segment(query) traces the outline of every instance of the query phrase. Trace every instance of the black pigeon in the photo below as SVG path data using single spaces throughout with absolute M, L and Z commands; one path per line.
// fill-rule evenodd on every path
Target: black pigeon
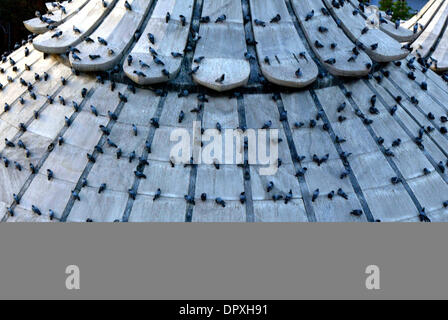
M 313 10 L 307 14 L 305 18 L 305 21 L 308 21 L 312 19 L 314 15 L 315 11 L 314 13 L 314 10 Z
M 214 81 L 217 83 L 223 83 L 225 79 L 225 74 L 222 74 L 219 78 Z
M 225 21 L 226 21 L 227 18 L 225 14 L 224 14 L 220 16 L 215 20 L 215 23 L 221 23 Z
M 100 194 L 104 191 L 105 191 L 107 187 L 108 186 L 104 183 L 100 185 L 98 192 L 98 194 Z
M 319 189 L 316 189 L 313 193 L 312 198 L 312 202 L 316 202 L 315 201 L 318 197 L 320 192 Z
M 349 214 L 356 216 L 356 217 L 360 217 L 363 213 L 363 211 L 359 209 L 358 209 L 351 211 L 351 213 Z
M 134 175 L 139 179 L 145 179 L 147 178 L 145 174 L 142 172 L 138 171 L 134 171 Z
M 38 208 L 34 205 L 32 205 L 32 212 L 38 215 L 39 216 L 43 215 L 42 214 L 39 208 Z
M 424 208 L 419 212 L 419 216 L 418 216 L 421 222 L 425 222 L 430 223 L 431 221 L 427 215 L 426 216 L 425 208 Z
M 281 19 L 281 15 L 279 14 L 278 14 L 270 20 L 270 23 L 278 23 Z
M 53 170 L 47 169 L 47 175 L 48 181 L 51 181 L 53 179 L 54 175 L 55 174 L 51 171 Z
M 226 203 L 225 202 L 222 198 L 218 197 L 219 198 L 216 198 L 215 202 L 219 205 L 220 205 L 224 208 L 226 207 Z
M 162 189 L 158 188 L 154 196 L 153 201 L 155 201 L 161 197 L 161 190 Z
M 154 45 L 155 43 L 155 38 L 153 34 L 152 33 L 148 33 L 147 35 L 148 39 L 150 42 L 150 43 Z
M 267 24 L 263 21 L 258 19 L 255 19 L 254 22 L 255 25 L 258 26 L 265 27 L 266 25 Z

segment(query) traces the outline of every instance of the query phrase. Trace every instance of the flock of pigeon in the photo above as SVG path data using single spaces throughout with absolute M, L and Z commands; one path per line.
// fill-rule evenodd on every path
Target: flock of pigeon
M 448 50 L 448 0 L 431 0 L 414 18 L 404 22 L 390 20 L 391 12 L 382 12 L 355 0 L 67 0 L 46 4 L 49 11 L 23 23 L 33 33 L 11 52 L 2 54 L 0 66 L 0 218 L 4 221 L 117 222 L 332 222 L 445 221 L 448 208 L 448 83 Z M 187 163 L 179 163 L 169 154 L 177 143 L 170 138 L 175 129 L 184 129 L 192 135 L 192 146 L 207 149 L 206 129 L 216 129 L 222 136 L 225 129 L 276 129 L 280 133 L 273 143 L 279 148 L 275 175 L 260 174 L 261 165 L 248 164 L 248 141 L 235 148 L 246 160 L 238 164 L 216 160 L 210 165 L 194 162 L 193 147 Z M 194 135 L 194 121 L 201 123 L 199 137 Z

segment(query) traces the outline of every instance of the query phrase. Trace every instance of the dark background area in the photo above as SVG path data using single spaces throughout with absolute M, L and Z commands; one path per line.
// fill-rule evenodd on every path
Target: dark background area
M 39 10 L 42 14 L 46 12 L 45 2 L 50 0 L 0 0 L 0 56 L 3 52 L 12 50 L 15 44 L 26 38 L 29 33 L 23 25 L 23 21 L 35 17 L 35 12 Z
M 408 5 L 414 10 L 419 10 L 429 1 L 427 0 L 407 0 Z M 379 0 L 371 0 L 371 3 L 378 6 Z

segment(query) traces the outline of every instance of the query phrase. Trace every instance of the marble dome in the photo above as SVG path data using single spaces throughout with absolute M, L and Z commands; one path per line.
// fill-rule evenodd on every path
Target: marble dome
M 69 0 L 47 4 L 48 11 L 24 22 L 31 35 L 12 51 L 3 55 L 0 64 L 0 219 L 5 222 L 388 222 L 446 221 L 448 214 L 448 74 L 448 0 L 430 0 L 410 21 L 392 22 L 386 13 L 352 0 Z M 194 162 L 176 163 L 169 154 L 175 144 L 169 137 L 177 128 L 193 134 L 195 122 L 203 134 L 208 129 L 275 129 L 279 136 L 274 142 L 278 150 L 277 169 L 274 175 L 260 175 L 261 164 L 217 162 L 210 164 Z M 200 133 L 191 143 L 199 150 L 207 145 Z M 239 153 L 247 159 L 250 148 L 244 143 Z

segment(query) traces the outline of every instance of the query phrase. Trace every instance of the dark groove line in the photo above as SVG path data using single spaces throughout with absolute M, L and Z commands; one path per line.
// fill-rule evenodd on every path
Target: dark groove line
M 79 193 L 81 192 L 82 181 L 85 177 L 87 180 L 87 178 L 94 165 L 95 164 L 89 161 L 83 171 L 78 181 L 74 190 Z M 64 210 L 60 220 L 62 222 L 66 222 L 69 215 L 74 205 L 75 200 L 72 194 Z M 126 102 L 120 101 L 117 106 L 113 112 L 119 117 L 120 114 Z M 107 137 L 103 132 L 98 142 L 97 146 L 103 147 L 106 141 Z M 111 130 L 116 122 L 116 121 L 110 119 L 106 127 Z M 91 155 L 97 160 L 99 153 L 95 148 Z
M 336 85 L 341 82 L 341 78 L 335 77 L 326 69 L 320 61 L 311 47 L 304 33 L 296 16 L 290 0 L 278 0 L 281 1 L 285 1 L 288 11 L 293 22 L 294 26 L 306 49 L 308 54 L 313 60 L 317 66 L 319 71 L 319 75 L 317 81 L 316 79 L 317 86 L 309 86 L 313 89 L 318 89 L 322 88 Z
M 302 195 L 302 198 L 304 205 L 307 217 L 309 222 L 317 222 L 317 220 L 314 209 L 312 205 L 311 199 L 310 192 L 307 185 L 305 176 L 300 176 L 296 179 L 298 180 Z M 282 123 L 284 131 L 287 141 L 290 152 L 293 164 L 296 172 L 303 168 L 302 164 L 298 160 L 299 158 L 291 130 L 288 121 L 284 120 Z M 276 100 L 279 113 L 280 114 L 285 110 L 282 98 L 279 96 Z
M 402 174 L 400 170 L 394 161 L 389 157 L 385 156 L 385 152 L 386 148 L 382 145 L 378 143 L 378 137 L 374 131 L 371 125 L 363 125 L 367 130 L 377 145 L 377 146 L 384 156 L 384 157 L 394 171 L 397 177 L 401 179 L 401 183 L 409 195 L 414 204 L 417 208 L 420 213 L 423 208 L 416 197 L 414 193 L 410 187 L 407 181 Z M 349 97 L 348 100 L 354 111 L 361 111 L 357 104 L 352 97 Z M 343 86 L 339 87 L 345 95 L 348 90 Z
M 256 48 L 254 44 L 249 44 L 247 40 L 251 40 L 255 41 L 252 23 L 252 14 L 250 6 L 249 0 L 241 0 L 242 8 L 243 20 L 245 35 L 247 51 L 257 59 L 250 59 L 249 61 L 251 70 L 248 85 L 252 85 L 260 82 L 260 76 L 263 76 L 261 69 L 258 63 L 259 59 Z M 245 23 L 244 22 L 247 16 L 250 20 Z
M 30 175 L 25 182 L 17 194 L 19 200 L 21 199 L 35 178 L 39 173 L 45 162 L 53 150 L 49 150 L 47 149 L 44 153 L 39 162 L 35 167 L 36 169 L 36 173 Z M 95 90 L 96 89 L 92 88 L 88 92 L 86 96 L 79 105 L 80 108 L 78 112 L 75 111 L 71 116 L 70 119 L 73 123 L 77 117 L 84 107 L 86 103 L 90 98 Z M 53 145 L 57 145 L 59 137 L 64 135 L 68 128 L 67 126 L 64 126 L 59 132 L 55 139 L 52 142 Z M 2 218 L 1 222 L 5 222 L 8 217 L 8 212 Z M 18 204 L 14 201 L 10 208 L 14 210 Z
M 122 222 L 128 222 L 130 217 L 135 200 L 129 196 L 128 199 L 127 204 L 122 217 Z M 160 97 L 159 103 L 155 112 L 153 116 L 154 118 L 158 118 L 160 119 L 166 99 L 167 95 Z M 150 145 L 152 145 L 157 128 L 151 125 L 146 141 L 148 141 Z M 132 189 L 136 192 L 138 197 L 138 189 L 140 185 L 141 179 L 135 177 L 132 185 Z M 141 157 L 145 160 L 148 160 L 149 154 L 148 149 L 147 151 L 145 147 L 143 153 Z M 142 173 L 147 165 L 143 164 L 142 167 Z
M 203 6 L 203 0 L 195 0 L 194 3 L 192 19 L 190 24 L 190 28 L 188 37 L 187 46 L 189 46 L 193 49 L 185 54 L 181 64 L 181 68 L 179 73 L 172 83 L 175 84 L 180 84 L 180 90 L 182 90 L 182 82 L 193 83 L 193 79 L 189 72 L 192 68 L 191 67 L 192 65 L 197 42 L 193 41 L 193 32 L 199 32 L 200 26 L 200 20 L 202 12 Z M 191 89 L 186 89 L 189 90 L 191 93 Z
M 199 34 L 200 31 L 200 19 L 202 15 L 204 0 L 196 0 L 193 14 L 192 23 L 192 30 L 194 27 Z M 190 175 L 188 191 L 188 195 L 194 199 L 196 190 L 197 172 L 198 171 L 197 164 L 191 164 Z M 196 43 L 192 39 L 192 34 L 190 29 L 189 41 L 192 46 L 193 50 L 189 54 L 188 59 L 186 63 L 189 69 L 184 69 L 184 73 L 191 69 L 192 61 L 193 60 L 196 48 Z M 187 203 L 186 208 L 185 218 L 185 222 L 192 222 L 193 213 L 194 209 L 194 205 Z M 200 121 L 202 127 L 203 114 L 204 110 L 202 108 L 196 117 L 196 121 Z M 196 88 L 195 93 L 199 93 L 204 88 Z M 194 157 L 195 144 L 193 140 L 193 145 L 192 156 Z M 188 76 L 192 84 L 192 76 L 188 75 Z M 198 100 L 197 107 L 201 104 Z
M 246 222 L 255 222 L 254 208 L 253 203 L 253 197 L 251 181 L 251 173 L 250 166 L 246 164 L 248 160 L 248 148 L 242 140 L 244 147 L 244 162 L 242 166 L 244 185 L 244 190 L 246 198 L 245 207 L 246 205 Z M 241 128 L 247 128 L 246 114 L 244 100 L 244 98 L 241 94 L 237 99 L 238 108 L 239 126 Z
M 357 197 L 362 207 L 363 211 L 367 218 L 368 222 L 374 222 L 375 219 L 369 207 L 364 195 L 362 188 L 361 188 L 357 178 L 354 173 L 349 162 L 345 163 L 341 158 L 341 162 L 346 170 L 348 170 L 349 174 L 350 181 Z M 322 111 L 322 119 L 324 123 L 328 125 L 328 133 L 333 144 L 339 155 L 341 155 L 344 151 L 340 144 L 336 142 L 336 135 L 334 131 L 326 113 L 323 107 L 314 90 L 310 90 L 311 95 L 315 103 L 315 106 L 318 111 Z
M 425 149 L 421 150 L 420 150 L 425 156 L 434 168 L 439 174 L 446 183 L 448 183 L 448 175 L 442 172 L 439 167 L 437 163 L 429 152 Z M 390 115 L 391 109 L 378 91 L 366 80 L 364 80 L 367 85 L 372 92 L 376 95 L 378 99 Z M 416 137 L 395 113 L 395 114 L 391 116 L 399 125 L 414 142 Z M 442 153 L 446 154 L 442 148 L 436 143 L 430 135 L 428 135 L 432 142 L 440 149 Z M 422 126 L 415 118 L 411 118 L 417 125 Z M 389 91 L 386 92 L 390 94 Z M 408 112 L 405 110 L 406 114 Z
M 198 164 L 192 163 L 194 164 L 190 164 L 191 168 L 190 173 L 190 178 L 188 192 L 188 196 L 195 198 L 196 190 L 196 186 L 198 170 Z M 185 222 L 192 222 L 194 208 L 194 204 L 187 203 L 185 219 Z M 204 102 L 204 107 L 197 115 L 196 119 L 201 125 L 201 130 L 203 127 L 203 119 L 204 109 L 206 107 Z M 192 157 L 194 160 L 196 156 L 195 152 L 197 151 L 196 148 L 195 140 L 193 139 Z M 197 106 L 199 107 L 202 103 L 198 100 Z M 199 153 L 202 151 L 202 146 L 200 145 Z M 200 141 L 202 141 L 202 132 L 201 134 Z M 193 129 L 193 138 L 195 133 Z

